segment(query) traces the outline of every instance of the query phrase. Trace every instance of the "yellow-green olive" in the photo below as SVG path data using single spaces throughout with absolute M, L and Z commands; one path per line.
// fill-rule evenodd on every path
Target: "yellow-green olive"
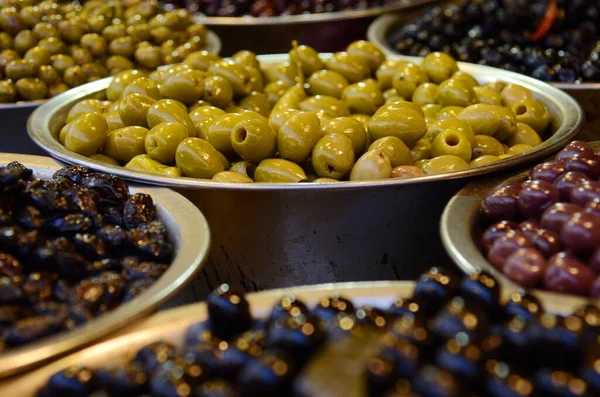
M 406 179 L 413 178 L 425 175 L 421 168 L 415 166 L 407 165 L 402 166 L 394 167 L 390 176 L 390 178 L 397 179 Z
M 211 179 L 215 174 L 224 170 L 223 163 L 217 150 L 208 142 L 200 138 L 187 138 L 182 141 L 177 148 L 176 153 L 176 163 L 183 176 L 205 179 Z
M 398 98 L 394 98 L 387 101 L 383 106 L 378 109 L 376 113 L 379 113 L 388 110 L 396 110 L 406 108 L 414 110 L 425 117 L 423 109 L 419 106 L 412 102 L 410 102 L 399 97 Z
M 154 126 L 147 134 L 145 140 L 145 151 L 151 158 L 164 164 L 171 164 L 175 163 L 175 155 L 177 148 L 182 141 L 189 137 L 186 127 L 182 124 L 170 122 L 165 122 Z
M 516 132 L 507 142 L 508 146 L 512 146 L 520 144 L 526 144 L 534 147 L 542 143 L 542 140 L 536 131 L 528 125 L 523 123 L 518 122 Z
M 523 100 L 534 100 L 533 93 L 529 89 L 519 85 L 515 84 L 511 84 L 506 86 L 502 89 L 501 94 L 502 104 L 507 107 L 511 108 L 519 102 Z
M 324 64 L 316 50 L 308 46 L 302 45 L 292 49 L 289 53 L 289 58 L 291 63 L 295 64 L 300 66 L 305 76 L 310 76 L 315 72 L 324 69 Z
M 237 113 L 228 113 L 215 117 L 206 134 L 206 140 L 220 152 L 227 155 L 235 153 L 232 144 L 232 133 L 235 126 L 241 121 L 247 117 Z
M 450 118 L 448 119 L 437 120 L 429 126 L 426 138 L 431 142 L 442 132 L 449 130 L 456 130 L 462 133 L 466 136 L 470 143 L 472 147 L 475 142 L 475 136 L 472 129 L 469 124 L 466 123 L 457 119 L 452 119 Z
M 465 107 L 474 104 L 476 101 L 476 97 L 473 89 L 468 83 L 463 80 L 448 79 L 439 84 L 437 100 L 442 106 L 461 106 Z
M 354 164 L 355 159 L 352 141 L 345 135 L 335 133 L 326 135 L 319 140 L 312 151 L 311 159 L 312 165 L 317 175 L 324 178 L 341 179 L 345 177 L 351 170 Z
M 231 144 L 236 153 L 244 160 L 251 163 L 256 164 L 265 159 L 274 156 L 277 150 L 277 135 L 273 129 L 269 126 L 267 122 L 259 119 L 245 119 L 242 117 L 234 127 L 231 134 Z
M 523 100 L 512 106 L 512 109 L 516 117 L 517 122 L 527 124 L 539 134 L 544 132 L 550 124 L 551 119 L 548 111 L 546 107 L 542 102 L 534 100 Z
M 136 93 L 145 95 L 157 100 L 161 99 L 159 88 L 156 82 L 147 77 L 140 77 L 135 80 L 126 87 L 123 92 L 123 96 L 132 93 Z
M 414 163 L 423 160 L 430 159 L 431 155 L 432 143 L 426 138 L 422 138 L 411 147 L 411 155 Z
M 412 164 L 412 156 L 409 149 L 403 141 L 396 137 L 392 136 L 388 136 L 376 140 L 370 145 L 368 150 L 383 150 L 385 154 L 389 157 L 392 168 L 393 167 Z
M 231 56 L 232 60 L 237 63 L 246 65 L 255 68 L 259 68 L 260 65 L 255 53 L 247 50 L 240 50 Z
M 337 72 L 347 79 L 349 83 L 355 83 L 364 80 L 369 76 L 370 72 L 369 68 L 366 62 L 361 58 L 346 52 L 339 52 L 332 55 L 325 63 L 327 69 Z
M 396 136 L 409 146 L 413 144 L 423 137 L 427 131 L 427 126 L 424 117 L 416 111 L 406 108 L 395 110 L 387 110 L 376 114 L 371 118 L 367 124 L 367 130 L 370 137 L 375 140 L 388 136 Z
M 64 144 L 67 149 L 81 155 L 90 156 L 98 152 L 103 146 L 107 136 L 108 128 L 106 120 L 100 113 L 94 112 L 89 112 L 80 116 L 72 122 L 65 135 Z
M 197 71 L 189 70 L 182 70 L 167 76 L 160 86 L 160 93 L 163 98 L 167 98 L 177 100 L 187 105 L 190 105 L 198 101 L 202 96 L 204 85 L 204 81 Z
M 347 105 L 339 99 L 332 97 L 318 95 L 316 96 L 310 97 L 303 100 L 299 103 L 300 110 L 307 111 L 316 111 L 314 112 L 322 111 L 331 118 L 349 116 L 350 112 Z
M 421 111 L 423 114 L 426 120 L 430 120 L 432 121 L 436 120 L 439 113 L 443 108 L 443 106 L 439 104 L 428 104 L 421 107 Z
M 118 162 L 118 161 L 108 156 L 101 154 L 94 154 L 90 156 L 90 159 L 109 165 L 118 166 L 122 165 Z
M 378 108 L 384 103 L 383 95 L 374 79 L 368 79 L 345 87 L 342 93 L 341 100 L 347 104 L 348 108 L 351 113 L 358 113 L 371 115 L 375 113 Z
M 218 55 L 210 53 L 204 50 L 202 51 L 196 51 L 191 53 L 184 59 L 183 63 L 189 66 L 193 69 L 207 71 L 211 65 L 220 61 L 222 59 Z
M 431 154 L 433 158 L 445 155 L 453 155 L 458 157 L 467 162 L 471 161 L 472 153 L 472 147 L 467 135 L 457 129 L 448 129 L 450 130 L 443 131 L 436 136 L 432 144 Z
M 434 52 L 427 55 L 423 60 L 422 67 L 434 83 L 439 84 L 446 80 L 450 79 L 454 73 L 458 71 L 458 67 L 456 62 L 449 54 L 438 52 Z
M 451 119 L 456 118 L 459 113 L 464 109 L 464 107 L 458 106 L 450 106 L 442 108 L 437 114 L 436 117 L 437 120 Z
M 66 122 L 69 122 L 75 119 L 82 114 L 90 112 L 94 112 L 103 113 L 106 111 L 106 105 L 102 101 L 95 99 L 86 99 L 76 103 L 69 111 L 66 118 Z
M 426 72 L 418 65 L 411 63 L 407 63 L 400 67 L 396 72 L 392 78 L 392 87 L 395 89 L 398 96 L 405 99 L 411 99 L 414 92 L 418 86 L 424 83 L 429 82 L 429 78 Z
M 501 160 L 498 156 L 490 155 L 484 155 L 479 157 L 478 157 L 470 162 L 469 165 L 471 167 L 476 167 L 488 165 L 496 162 Z
M 279 100 L 272 108 L 272 113 L 276 113 L 282 110 L 293 109 L 300 109 L 300 102 L 306 98 L 306 93 L 301 85 L 297 84 L 288 90 Z
M 251 78 L 247 70 L 243 65 L 232 62 L 224 61 L 220 61 L 211 65 L 208 69 L 209 75 L 215 75 L 220 76 L 228 80 L 233 90 L 235 96 L 240 97 L 248 95 L 252 90 L 252 83 Z
M 23 78 L 18 80 L 15 84 L 18 93 L 20 97 L 27 101 L 39 100 L 47 97 L 48 93 L 48 89 L 47 85 L 38 78 Z
M 356 155 L 362 152 L 365 146 L 367 139 L 367 134 L 364 126 L 364 122 L 352 117 L 338 117 L 331 120 L 323 125 L 323 131 L 324 135 L 335 133 L 342 134 L 348 137 L 352 142 L 353 146 L 353 150 Z
M 379 85 L 381 89 L 385 91 L 393 88 L 392 83 L 393 78 L 399 69 L 411 62 L 407 62 L 409 61 L 393 60 L 388 59 L 382 63 L 379 67 L 376 72 L 376 78 Z
M 362 61 L 368 65 L 371 72 L 375 72 L 385 60 L 385 54 L 374 44 L 368 41 L 361 40 L 351 43 L 347 48 L 347 52 L 351 55 L 362 60 Z
M 125 168 L 137 171 L 145 172 L 164 176 L 173 177 L 181 177 L 181 171 L 176 167 L 171 166 L 167 166 L 156 161 L 152 159 L 146 154 L 141 154 L 131 159 L 125 166 Z
M 111 101 L 115 101 L 120 98 L 122 94 L 126 87 L 138 78 L 143 77 L 142 73 L 136 70 L 128 70 L 119 73 L 113 78 L 111 82 L 107 88 L 106 93 L 107 99 Z
M 269 102 L 272 107 L 280 99 L 291 86 L 287 83 L 283 81 L 278 81 L 269 83 L 265 86 L 264 91 L 268 98 Z
M 484 135 L 491 136 L 495 134 L 500 127 L 502 122 L 499 114 L 488 107 L 491 105 L 481 104 L 475 104 L 477 105 L 472 105 L 465 108 L 456 116 L 456 119 L 464 122 L 470 125 L 475 135 Z
M 496 139 L 492 137 L 485 135 L 475 135 L 475 144 L 472 149 L 472 158 L 475 159 L 482 156 L 487 155 L 499 156 L 504 153 L 504 149 L 501 143 Z
M 269 124 L 274 131 L 278 134 L 282 125 L 293 115 L 301 111 L 291 108 L 289 109 L 283 109 L 279 111 L 275 112 L 271 112 L 269 119 Z
M 424 163 L 422 169 L 427 174 L 434 174 L 450 172 L 466 169 L 470 166 L 464 159 L 453 155 L 441 155 L 443 156 L 436 157 Z
M 157 125 L 164 122 L 173 122 L 182 124 L 187 128 L 189 137 L 193 137 L 196 136 L 197 132 L 194 125 L 187 112 L 186 107 L 177 101 L 168 99 L 161 99 L 152 105 L 147 112 L 147 124 L 150 129 Z
M 423 83 L 417 87 L 413 93 L 412 97 L 412 101 L 415 105 L 419 106 L 423 106 L 429 104 L 433 104 L 437 103 L 438 85 L 433 83 Z
M 254 91 L 245 97 L 240 100 L 238 106 L 243 109 L 249 110 L 260 114 L 265 117 L 269 117 L 271 110 L 271 106 L 267 96 L 263 93 Z
M 104 113 L 104 116 L 107 122 L 108 126 L 108 131 L 113 131 L 117 129 L 125 127 L 125 125 L 121 119 L 117 109 L 116 111 L 110 111 L 106 113 Z
M 350 181 L 363 181 L 385 179 L 390 178 L 392 170 L 391 162 L 389 158 L 382 149 L 374 149 L 366 152 L 358 159 L 352 169 L 349 177 Z
M 135 125 L 144 127 L 148 127 L 147 116 L 150 108 L 158 102 L 154 99 L 146 95 L 135 93 L 131 93 L 121 98 L 119 102 L 119 114 L 122 121 L 127 125 Z
M 526 144 L 518 144 L 508 148 L 508 150 L 506 150 L 506 154 L 515 155 L 522 154 L 531 151 L 533 148 L 533 146 Z
M 483 103 L 493 105 L 502 105 L 501 95 L 496 91 L 488 87 L 479 86 L 473 88 L 476 98 L 478 103 Z
M 231 166 L 228 171 L 232 171 L 240 173 L 247 176 L 252 179 L 254 178 L 254 174 L 256 169 L 256 165 L 253 164 L 245 161 L 240 161 L 231 165 Z
M 227 79 L 221 76 L 207 76 L 204 80 L 203 96 L 204 100 L 208 102 L 212 105 L 219 108 L 224 108 L 232 102 L 233 98 L 233 88 Z
M 246 175 L 238 172 L 232 171 L 222 171 L 215 174 L 211 179 L 216 182 L 239 183 L 253 183 L 254 181 Z
M 478 87 L 479 85 L 478 81 L 471 75 L 470 74 L 463 71 L 458 71 L 453 74 L 451 78 L 454 79 L 458 80 L 462 80 L 469 84 L 472 88 Z
M 287 183 L 294 183 L 308 180 L 306 174 L 300 166 L 293 162 L 287 160 L 271 158 L 272 159 L 266 159 L 260 162 L 255 171 L 255 176 L 254 178 L 256 182 Z
M 291 115 L 285 123 L 280 127 L 277 137 L 277 148 L 281 157 L 285 159 L 299 163 L 304 162 L 310 155 L 317 142 L 320 140 L 323 135 L 318 117 L 314 112 L 299 112 Z
M 145 144 L 145 140 L 149 130 L 146 128 L 138 126 L 127 126 L 109 132 L 106 139 L 102 153 L 120 162 L 127 163 L 136 156 L 146 153 Z

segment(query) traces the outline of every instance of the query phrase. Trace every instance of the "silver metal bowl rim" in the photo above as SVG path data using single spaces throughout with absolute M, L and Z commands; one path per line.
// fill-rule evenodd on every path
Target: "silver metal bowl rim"
M 387 14 L 377 17 L 370 25 L 367 32 L 367 39 L 375 44 L 389 57 L 394 57 L 400 59 L 412 60 L 419 59 L 418 57 L 406 56 L 399 54 L 392 49 L 388 43 L 387 39 L 387 35 L 390 28 L 404 17 L 400 14 Z M 561 90 L 575 91 L 578 90 L 600 90 L 600 82 L 571 83 L 555 82 L 548 83 Z
M 0 112 L 5 111 L 9 111 L 14 109 L 35 108 L 48 101 L 50 99 L 40 99 L 42 100 L 26 101 L 20 101 L 13 103 L 0 104 Z M 219 54 L 222 48 L 222 42 L 220 38 L 217 34 L 210 30 L 208 30 L 207 35 L 207 47 L 204 49 L 207 51 L 214 54 Z
M 475 239 L 474 230 L 480 219 L 480 205 L 483 198 L 497 186 L 526 179 L 530 171 L 525 171 L 509 177 L 503 176 L 484 181 L 471 182 L 454 196 L 448 203 L 443 212 L 440 223 L 440 233 L 443 245 L 451 258 L 465 274 L 483 270 L 490 272 L 497 277 L 503 287 L 515 290 L 524 289 L 511 280 L 489 263 L 480 250 L 478 243 Z M 600 299 L 595 299 L 537 289 L 528 289 L 533 292 L 543 301 L 553 301 L 558 300 L 568 306 L 574 307 L 587 303 L 600 304 Z M 593 145 L 600 149 L 600 141 Z
M 118 329 L 131 324 L 135 320 L 147 315 L 183 288 L 200 269 L 207 258 L 210 247 L 210 230 L 206 220 L 198 208 L 180 194 L 164 188 L 131 184 L 130 189 L 135 192 L 142 192 L 151 195 L 165 221 L 172 238 L 175 240 L 177 249 L 176 255 L 169 269 L 147 290 L 134 299 L 74 330 L 62 332 L 27 345 L 0 353 L 0 378 L 24 371 L 52 358 L 82 347 Z M 63 167 L 59 163 L 48 157 L 6 153 L 0 153 L 0 164 L 4 165 L 12 161 L 18 161 L 37 172 L 55 171 Z M 171 229 L 170 224 L 176 225 L 176 229 Z
M 208 26 L 266 26 L 296 24 L 307 24 L 333 22 L 335 21 L 357 19 L 373 17 L 389 12 L 395 12 L 427 5 L 439 2 L 439 0 L 401 0 L 396 3 L 384 6 L 371 8 L 364 10 L 353 10 L 321 13 L 319 14 L 309 14 L 263 17 L 242 16 L 238 17 L 212 17 L 197 13 L 194 18 L 194 21 Z
M 235 190 L 251 191 L 276 190 L 288 190 L 295 191 L 305 190 L 316 191 L 353 190 L 380 187 L 406 186 L 438 181 L 466 178 L 503 170 L 546 157 L 566 145 L 583 127 L 585 120 L 585 113 L 576 100 L 562 91 L 538 80 L 512 72 L 470 63 L 458 63 L 461 69 L 477 77 L 494 76 L 489 80 L 500 80 L 511 83 L 517 83 L 528 88 L 538 95 L 553 103 L 559 110 L 563 117 L 562 125 L 551 137 L 531 151 L 519 156 L 515 156 L 486 166 L 471 168 L 454 172 L 428 175 L 411 179 L 390 179 L 377 181 L 324 183 L 261 183 L 241 184 L 218 182 L 182 177 L 174 178 L 135 171 L 131 171 L 119 166 L 108 165 L 71 152 L 53 138 L 48 127 L 53 116 L 58 108 L 73 101 L 93 94 L 107 88 L 111 77 L 77 87 L 49 100 L 33 112 L 27 123 L 28 134 L 35 143 L 51 155 L 67 163 L 83 165 L 104 172 L 114 174 L 133 181 L 177 188 Z M 288 54 L 259 55 L 259 60 L 266 65 L 286 61 Z M 323 54 L 324 59 L 332 54 Z

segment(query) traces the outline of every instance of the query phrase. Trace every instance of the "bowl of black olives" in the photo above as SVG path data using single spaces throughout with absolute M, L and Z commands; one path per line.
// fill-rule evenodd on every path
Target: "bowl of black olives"
M 166 189 L 129 186 L 123 179 L 78 166 L 64 167 L 46 157 L 0 154 L 0 188 L 2 200 L 0 212 L 0 377 L 22 372 L 55 357 L 82 347 L 149 314 L 175 297 L 202 266 L 210 245 L 210 233 L 205 219 L 195 206 L 179 195 Z
M 74 396 L 114 396 L 126 391 L 132 395 L 165 396 L 346 396 L 524 396 L 528 397 L 561 395 L 565 389 L 575 396 L 592 396 L 600 393 L 598 337 L 600 330 L 600 310 L 595 305 L 571 306 L 558 302 L 543 302 L 527 291 L 503 289 L 493 275 L 482 271 L 460 278 L 440 267 L 433 267 L 414 282 L 379 282 L 301 287 L 245 295 L 231 291 L 227 284 L 210 294 L 206 302 L 161 313 L 127 334 L 75 354 L 16 380 L 2 389 L 24 397 L 65 395 Z

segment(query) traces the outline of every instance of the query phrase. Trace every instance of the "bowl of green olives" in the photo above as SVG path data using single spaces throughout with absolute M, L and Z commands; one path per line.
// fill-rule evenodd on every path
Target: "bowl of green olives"
M 0 153 L 1 190 L 6 202 L 2 217 L 0 245 L 2 336 L 0 356 L 0 378 L 23 372 L 64 354 L 83 347 L 140 319 L 159 309 L 192 302 L 195 298 L 184 288 L 205 263 L 210 245 L 210 231 L 205 218 L 192 203 L 169 189 L 129 185 L 120 178 L 94 172 L 84 167 L 65 167 L 48 157 Z M 131 242 L 135 239 L 148 247 L 156 240 L 144 231 L 160 236 L 162 247 L 145 251 L 156 258 L 145 257 Z M 159 258 L 155 255 L 162 250 L 166 255 Z M 139 256 L 136 261 L 132 256 L 136 250 Z M 72 228 L 77 222 L 83 229 Z M 112 203 L 106 208 L 101 203 Z
M 61 161 L 85 165 L 140 182 L 168 186 L 191 198 L 209 219 L 215 243 L 206 275 L 208 280 L 228 279 L 250 290 L 323 282 L 404 278 L 415 276 L 428 261 L 444 260 L 439 239 L 435 231 L 445 202 L 470 178 L 512 168 L 546 156 L 565 146 L 581 127 L 584 117 L 579 105 L 566 94 L 539 81 L 521 75 L 476 65 L 458 63 L 441 53 L 416 63 L 389 58 L 369 42 L 353 42 L 344 53 L 320 54 L 308 46 L 296 46 L 286 55 L 257 56 L 245 50 L 225 60 L 208 54 L 191 54 L 182 64 L 147 74 L 130 72 L 79 87 L 49 101 L 37 109 L 28 122 L 31 139 Z M 425 213 L 412 210 L 417 205 L 428 209 Z

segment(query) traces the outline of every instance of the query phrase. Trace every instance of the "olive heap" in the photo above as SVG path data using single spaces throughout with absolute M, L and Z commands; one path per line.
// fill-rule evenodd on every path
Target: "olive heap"
M 502 68 L 531 76 L 540 80 L 571 83 L 600 81 L 600 6 L 596 0 L 483 0 L 479 1 L 461 0 L 446 5 L 433 8 L 422 17 L 404 25 L 387 37 L 387 41 L 399 54 L 423 56 L 436 51 L 447 52 L 459 60 Z
M 131 195 L 125 181 L 114 176 L 92 172 L 82 167 L 69 167 L 58 170 L 50 180 L 41 180 L 33 177 L 32 170 L 14 162 L 0 169 L 0 351 L 27 344 L 60 332 L 70 330 L 134 298 L 153 284 L 170 265 L 174 250 L 164 226 L 156 217 L 156 208 L 150 195 L 138 193 Z
M 576 141 L 571 143 L 557 155 L 555 159 L 535 166 L 526 181 L 506 184 L 498 187 L 483 200 L 481 208 L 486 220 L 494 222 L 482 235 L 482 245 L 489 261 L 512 280 L 528 288 L 540 287 L 552 291 L 600 298 L 600 181 L 600 152 L 592 149 L 587 143 Z
M 77 2 L 64 3 L 57 0 L 45 0 L 40 2 L 31 0 L 2 0 L 0 11 L 0 103 L 39 100 L 55 96 L 71 88 L 134 68 L 154 69 L 162 65 L 181 62 L 189 53 L 206 48 L 207 30 L 203 25 L 193 23 L 191 14 L 185 10 L 163 11 L 155 0 L 93 0 L 81 5 Z
M 545 105 L 535 99 L 531 91 L 521 86 L 499 82 L 481 85 L 469 74 L 459 71 L 455 60 L 443 53 L 430 54 L 420 65 L 401 60 L 386 60 L 382 52 L 370 42 L 359 41 L 324 61 L 313 48 L 296 45 L 289 53 L 289 62 L 261 67 L 254 53 L 242 50 L 227 60 L 201 51 L 188 55 L 183 63 L 147 74 L 139 71 L 125 71 L 115 76 L 106 91 L 107 101 L 87 98 L 72 107 L 57 138 L 68 150 L 114 165 L 123 165 L 128 169 L 170 176 L 181 176 L 227 182 L 334 182 L 402 178 L 453 171 L 488 164 L 529 151 L 552 133 L 551 117 Z
M 226 284 L 207 297 L 208 320 L 187 327 L 181 348 L 166 342 L 155 342 L 138 350 L 128 363 L 110 368 L 93 369 L 81 366 L 69 367 L 53 375 L 39 392 L 38 397 L 62 396 L 75 397 L 151 396 L 156 397 L 278 397 L 282 396 L 427 397 L 590 397 L 600 395 L 600 309 L 592 305 L 577 308 L 573 313 L 562 316 L 547 312 L 536 297 L 524 291 L 512 293 L 505 302 L 501 302 L 501 288 L 492 275 L 482 272 L 459 278 L 439 267 L 434 267 L 418 279 L 412 297 L 402 297 L 386 308 L 356 306 L 353 302 L 338 295 L 323 299 L 312 309 L 292 295 L 277 301 L 267 319 L 254 319 L 244 296 L 230 291 Z
M 364 10 L 395 3 L 398 0 L 306 0 L 302 1 L 294 0 L 291 1 L 285 0 L 180 0 L 168 1 L 181 7 L 186 7 L 191 13 L 199 12 L 207 16 L 214 17 L 234 17 L 250 15 L 254 17 L 265 17 L 294 15 L 343 11 L 356 10 Z

